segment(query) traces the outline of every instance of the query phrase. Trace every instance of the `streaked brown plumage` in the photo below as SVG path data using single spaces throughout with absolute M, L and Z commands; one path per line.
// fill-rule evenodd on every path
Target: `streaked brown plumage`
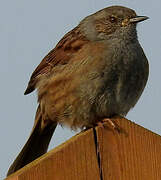
M 36 88 L 38 92 L 38 99 L 39 105 L 33 130 L 29 139 L 22 151 L 9 170 L 8 175 L 12 173 L 46 152 L 50 139 L 56 127 L 57 123 L 68 126 L 74 129 L 86 127 L 92 127 L 100 120 L 104 118 L 108 118 L 114 115 L 121 115 L 125 116 L 131 108 L 135 105 L 142 93 L 148 78 L 148 62 L 140 45 L 137 39 L 136 26 L 135 24 L 148 18 L 146 17 L 138 17 L 133 10 L 119 6 L 112 6 L 99 11 L 94 14 L 87 17 L 75 28 L 64 36 L 56 46 L 42 61 L 33 73 L 30 80 L 27 88 L 25 94 L 32 92 Z M 34 146 L 35 141 L 40 142 L 40 145 Z M 29 149 L 32 147 L 33 154 Z M 37 135 L 33 136 L 34 132 Z M 41 146 L 46 147 L 41 149 Z M 43 135 L 45 131 L 46 136 Z

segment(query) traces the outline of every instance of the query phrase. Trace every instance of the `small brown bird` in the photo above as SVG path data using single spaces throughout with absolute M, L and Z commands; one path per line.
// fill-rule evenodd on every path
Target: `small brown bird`
M 125 116 L 128 112 L 137 102 L 143 91 L 147 81 L 149 69 L 147 59 L 138 41 L 137 37 L 136 24 L 149 18 L 145 16 L 137 16 L 134 10 L 125 7 L 117 6 L 112 6 L 101 10 L 87 17 L 81 21 L 79 25 L 65 35 L 56 46 L 42 61 L 35 70 L 32 75 L 25 93 L 28 94 L 37 88 L 39 106 L 36 114 L 34 127 L 28 140 L 24 147 L 8 171 L 8 175 L 16 171 L 46 152 L 53 133 L 58 123 L 74 129 L 88 127 L 92 127 L 105 118 L 109 118 L 115 115 Z

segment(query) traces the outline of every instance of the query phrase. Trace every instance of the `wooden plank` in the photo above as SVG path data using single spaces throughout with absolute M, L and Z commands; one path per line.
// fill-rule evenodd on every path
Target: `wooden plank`
M 26 166 L 7 178 L 7 180 L 62 180 L 88 180 L 99 179 L 99 172 L 95 148 L 93 133 L 92 129 L 89 130 L 83 133 L 77 135 L 65 143 L 52 150 L 43 156 L 34 161 Z M 17 179 L 14 178 L 17 177 Z
M 18 176 L 11 176 L 6 179 L 8 180 L 18 180 Z
M 114 120 L 119 126 L 122 130 L 121 133 L 111 128 L 107 122 L 104 127 L 96 127 L 96 131 L 98 143 L 99 144 L 97 148 L 99 151 L 101 162 L 102 163 L 98 164 L 98 158 L 96 155 L 96 151 L 94 135 L 92 129 L 81 133 L 75 136 L 63 144 L 52 150 L 43 156 L 34 161 L 26 166 L 7 178 L 6 180 L 144 180 L 161 180 L 161 137 L 142 127 L 126 119 L 116 117 Z M 101 166 L 102 174 L 102 179 L 100 177 L 100 172 L 99 165 Z
M 118 118 L 120 119 L 115 119 L 116 123 L 122 128 L 124 132 L 120 133 L 111 129 L 111 130 L 104 128 L 97 128 L 97 132 L 99 144 L 99 148 L 101 159 L 101 163 L 103 175 L 103 180 L 161 180 L 161 137 L 142 127 L 138 125 L 123 118 L 122 119 Z

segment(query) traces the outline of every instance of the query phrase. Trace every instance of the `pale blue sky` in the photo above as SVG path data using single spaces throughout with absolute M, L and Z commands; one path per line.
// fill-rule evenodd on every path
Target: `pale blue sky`
M 150 19 L 138 25 L 138 35 L 141 44 L 149 61 L 150 67 L 150 75 L 148 83 L 144 92 L 140 100 L 134 109 L 126 116 L 133 121 L 161 135 L 161 100 L 160 96 L 161 90 L 161 69 L 161 18 L 161 0 L 150 1 L 144 0 L 123 1 L 113 0 L 84 0 L 80 1 L 70 0 L 66 1 L 62 0 L 57 1 L 47 0 L 11 0 L 0 0 L 0 61 L 1 59 L 0 74 L 1 89 L 0 98 L 1 115 L 0 138 L 1 145 L 0 152 L 0 179 L 4 178 L 8 168 L 11 163 L 17 155 L 26 141 L 32 128 L 37 105 L 36 94 L 35 92 L 25 97 L 23 94 L 31 74 L 34 69 L 45 55 L 53 48 L 63 35 L 77 25 L 82 18 L 98 10 L 111 5 L 123 5 L 135 9 L 138 15 L 145 15 L 150 17 Z M 50 145 L 50 149 L 66 140 L 74 134 L 69 130 L 58 127 Z

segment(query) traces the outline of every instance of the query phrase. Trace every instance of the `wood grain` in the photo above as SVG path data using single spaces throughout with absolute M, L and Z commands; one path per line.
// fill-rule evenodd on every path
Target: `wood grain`
M 116 130 L 104 128 L 97 128 L 97 133 L 99 142 L 99 146 L 101 158 L 101 163 L 103 175 L 103 180 L 161 180 L 161 137 L 142 127 L 123 118 L 122 119 L 118 118 L 120 119 L 115 119 L 115 121 L 119 126 L 119 127 L 123 129 L 123 132 L 119 133 Z
M 97 150 L 99 150 L 101 161 L 100 165 L 101 165 L 103 179 L 100 178 L 100 173 L 96 151 L 94 136 L 92 129 L 81 133 L 75 136 L 61 145 L 26 166 L 7 178 L 6 180 L 145 180 L 161 180 L 161 137 L 158 135 L 126 119 L 116 117 L 114 120 L 119 126 L 122 129 L 121 134 L 117 131 L 110 127 L 108 123 L 104 124 L 104 128 L 100 126 L 101 127 L 96 127 L 96 129 L 98 144 Z
M 76 136 L 75 136 L 65 143 L 52 150 L 46 154 L 23 168 L 7 178 L 7 180 L 84 180 L 95 179 L 99 179 L 99 172 L 95 148 L 93 133 L 92 129 L 89 130 Z M 17 179 L 13 178 L 18 177 Z

